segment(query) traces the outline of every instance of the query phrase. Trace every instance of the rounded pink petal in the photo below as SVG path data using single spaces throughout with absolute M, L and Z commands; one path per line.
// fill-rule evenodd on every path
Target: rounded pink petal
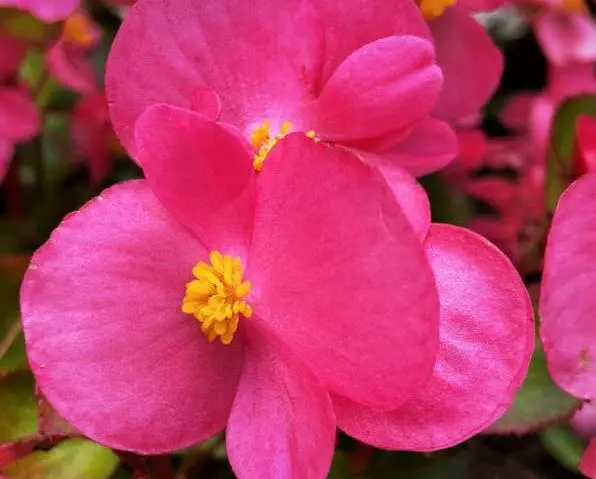
M 108 63 L 106 83 L 115 130 L 126 147 L 135 155 L 133 131 L 135 121 L 147 106 L 156 103 L 165 103 L 189 108 L 198 90 L 210 87 L 220 96 L 222 108 L 221 120 L 244 130 L 268 118 L 278 120 L 295 120 L 293 112 L 301 105 L 313 99 L 303 75 L 318 58 L 319 51 L 303 50 L 311 46 L 319 31 L 315 22 L 306 21 L 312 14 L 308 2 L 297 2 L 296 7 L 272 8 L 270 1 L 258 0 L 249 2 L 238 0 L 205 3 L 194 0 L 147 0 L 135 4 L 130 10 L 113 46 Z M 238 38 L 237 42 L 230 42 L 231 37 Z
M 384 180 L 376 171 L 345 150 L 315 143 L 300 133 L 283 139 L 270 154 L 258 179 L 254 232 L 247 275 L 253 284 L 251 303 L 255 311 L 294 353 L 299 356 L 328 389 L 362 403 L 387 409 L 402 403 L 426 382 L 431 372 L 436 352 L 438 308 L 434 279 L 420 242 Z
M 584 451 L 579 465 L 579 469 L 582 474 L 588 478 L 592 479 L 596 479 L 596 439 L 592 439 Z
M 588 439 L 596 436 L 596 404 L 593 402 L 584 402 L 579 410 L 575 413 L 570 421 L 570 424 L 576 433 L 582 437 Z
M 25 90 L 18 88 L 0 88 L 0 137 L 17 142 L 28 140 L 32 138 L 38 133 L 40 126 L 40 121 L 36 106 L 30 98 Z
M 519 132 L 524 132 L 528 130 L 528 125 L 537 96 L 535 93 L 524 92 L 517 94 L 507 101 L 500 116 L 500 119 L 506 127 Z
M 190 109 L 201 114 L 210 120 L 215 121 L 217 120 L 221 112 L 221 100 L 215 91 L 206 87 L 201 87 L 196 89 L 191 98 L 190 105 Z
M 48 69 L 54 78 L 64 85 L 76 91 L 83 93 L 88 93 L 94 91 L 97 83 L 96 74 L 87 49 L 66 40 L 60 39 L 51 47 L 46 51 L 46 60 Z
M 422 38 L 411 36 L 393 36 L 380 39 L 363 46 L 341 63 L 323 88 L 315 104 L 315 124 L 313 128 L 321 138 L 334 141 L 351 140 L 377 136 L 407 127 L 427 116 L 434 108 L 440 92 L 442 81 L 440 69 L 435 65 L 432 43 Z
M 591 18 L 582 14 L 570 14 L 553 11 L 549 11 L 538 18 L 535 27 L 537 38 L 549 61 L 557 65 L 563 65 L 573 62 L 594 62 L 596 58 L 596 26 Z
M 180 311 L 185 286 L 197 261 L 208 254 L 201 244 L 173 219 L 157 200 L 142 180 L 115 186 L 63 221 L 48 241 L 34 256 L 24 280 L 21 295 L 22 318 L 30 363 L 42 392 L 61 416 L 86 436 L 114 448 L 154 454 L 175 450 L 206 439 L 224 427 L 230 410 L 241 367 L 241 342 L 237 341 L 227 347 L 207 342 L 197 321 Z
M 25 42 L 10 36 L 0 33 L 0 82 L 4 82 L 17 73 L 17 69 L 27 53 L 27 46 Z
M 387 151 L 379 154 L 383 161 L 389 164 L 401 167 L 414 176 L 420 177 L 440 170 L 449 164 L 456 156 L 459 150 L 457 136 L 447 123 L 431 118 L 427 118 L 416 125 L 409 136 L 395 145 Z
M 435 45 L 437 61 L 443 72 L 444 78 L 444 88 L 435 112 L 438 117 L 451 122 L 476 113 L 489 99 L 498 86 L 503 68 L 503 60 L 500 51 L 494 44 L 483 26 L 466 11 L 456 6 L 450 9 L 437 19 L 430 22 Z
M 79 4 L 80 0 L 0 0 L 0 6 L 9 6 L 24 10 L 29 12 L 43 21 L 50 22 L 54 22 L 65 19 L 68 16 L 76 9 Z
M 241 143 L 223 127 L 192 111 L 168 105 L 153 105 L 138 119 L 136 130 L 136 142 L 138 149 L 138 157 L 148 181 L 156 195 L 177 218 L 200 238 L 210 250 L 217 249 L 227 253 L 244 255 L 249 245 L 252 228 L 254 204 L 254 182 L 255 174 L 250 156 Z
M 429 199 L 423 187 L 407 172 L 397 167 L 391 167 L 377 166 L 377 168 L 383 176 L 388 184 L 403 212 L 409 221 L 414 231 L 422 242 L 424 241 L 430 227 L 431 217 L 431 211 Z
M 540 299 L 541 333 L 551 375 L 558 384 L 574 396 L 588 399 L 596 397 L 596 374 L 594 358 L 596 358 L 596 323 L 593 318 L 596 311 L 596 296 L 594 292 L 596 285 L 596 237 L 593 232 L 596 221 L 596 174 L 588 174 L 573 183 L 561 197 L 554 217 L 546 248 L 543 279 Z
M 226 440 L 229 460 L 238 478 L 284 478 L 317 479 L 325 477 L 330 467 L 335 445 L 336 423 L 330 397 L 323 387 L 301 363 L 281 347 L 275 348 L 269 339 L 253 333 L 247 346 L 241 377 L 227 427 Z
M 504 413 L 513 400 L 516 391 L 526 375 L 534 344 L 534 330 L 532 322 L 532 307 L 523 283 L 511 262 L 495 247 L 483 238 L 467 230 L 449 225 L 434 224 L 431 228 L 425 244 L 438 286 L 441 305 L 440 346 L 433 377 L 410 401 L 394 411 L 379 412 L 340 398 L 335 401 L 338 424 L 344 431 L 360 440 L 378 447 L 389 449 L 428 451 L 450 447 L 463 441 L 484 429 Z

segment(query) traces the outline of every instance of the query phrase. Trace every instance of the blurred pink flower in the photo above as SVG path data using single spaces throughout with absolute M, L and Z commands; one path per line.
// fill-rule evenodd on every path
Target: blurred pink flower
M 198 0 L 148 0 L 136 4 L 130 11 L 117 36 L 108 61 L 107 94 L 115 129 L 131 156 L 137 157 L 133 130 L 135 121 L 147 106 L 159 102 L 190 108 L 227 125 L 245 139 L 260 163 L 273 143 L 290 131 L 308 132 L 323 141 L 341 144 L 357 152 L 365 161 L 387 168 L 403 168 L 418 176 L 441 168 L 456 155 L 457 141 L 448 125 L 429 116 L 436 105 L 442 86 L 442 74 L 435 62 L 433 47 L 426 24 L 417 7 L 408 0 L 358 0 L 349 2 L 294 0 L 282 8 L 272 9 L 269 0 L 227 0 L 207 5 Z
M 391 192 L 383 178 L 348 151 L 317 142 L 299 133 L 289 134 L 273 147 L 261 172 L 256 175 L 251 156 L 234 132 L 196 112 L 164 104 L 149 107 L 136 123 L 133 145 L 148 180 L 117 185 L 64 221 L 34 257 L 22 286 L 22 315 L 30 362 L 42 392 L 67 421 L 87 436 L 113 447 L 145 453 L 161 453 L 193 444 L 226 428 L 228 458 L 239 477 L 324 477 L 329 467 L 334 447 L 336 425 L 363 441 L 389 448 L 431 450 L 457 444 L 486 427 L 507 409 L 527 370 L 533 344 L 532 310 L 524 286 L 512 265 L 495 247 L 471 232 L 449 225 L 431 225 L 428 201 L 405 175 L 393 183 L 406 189 Z M 233 261 L 217 252 L 240 258 Z
M 456 0 L 418 0 L 422 10 L 428 20 L 435 46 L 437 61 L 444 74 L 444 87 L 438 104 L 434 112 L 437 117 L 451 122 L 455 122 L 470 115 L 476 114 L 490 98 L 499 84 L 503 68 L 502 54 L 483 26 L 472 16 L 479 11 L 490 11 L 503 5 L 506 0 L 460 0 L 455 6 Z
M 14 7 L 32 14 L 41 20 L 47 22 L 54 22 L 62 20 L 68 16 L 77 8 L 80 0 L 0 0 L 0 6 Z
M 46 52 L 46 59 L 48 70 L 62 84 L 76 91 L 83 93 L 89 93 L 97 90 L 97 82 L 96 73 L 90 57 L 94 48 L 101 38 L 101 31 L 85 13 L 77 12 L 67 18 L 64 23 L 62 35 Z
M 14 77 L 19 66 L 26 53 L 26 46 L 16 39 L 0 34 L 0 183 L 3 181 L 13 156 L 15 144 L 29 140 L 39 132 L 40 122 L 37 109 L 26 90 L 15 85 Z
M 574 163 L 574 172 L 577 177 L 587 173 L 596 173 L 596 118 L 590 116 L 582 115 L 577 119 L 573 161 Z
M 111 164 L 111 158 L 116 142 L 115 135 L 112 128 L 106 99 L 103 92 L 95 91 L 82 97 L 75 107 L 71 120 L 71 136 L 74 152 L 77 158 L 85 162 L 91 172 L 91 180 L 96 183 L 101 182 L 108 174 Z

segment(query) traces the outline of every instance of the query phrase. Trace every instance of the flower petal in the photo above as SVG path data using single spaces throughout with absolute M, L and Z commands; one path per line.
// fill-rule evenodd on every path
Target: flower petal
M 96 73 L 89 52 L 80 46 L 63 39 L 60 39 L 51 47 L 47 51 L 45 55 L 48 68 L 52 75 L 62 84 L 78 92 L 85 93 L 89 93 L 94 91 L 98 82 L 96 77 Z
M 258 179 L 254 232 L 247 275 L 253 284 L 251 303 L 255 311 L 291 350 L 295 352 L 331 391 L 373 406 L 391 408 L 404 401 L 428 379 L 435 357 L 438 332 L 438 306 L 434 280 L 421 245 L 382 176 L 345 150 L 315 143 L 301 134 L 293 134 L 280 141 L 270 154 Z
M 449 121 L 453 121 L 476 113 L 490 98 L 499 83 L 503 67 L 503 60 L 500 51 L 494 44 L 482 25 L 460 7 L 455 6 L 430 23 L 435 45 L 437 61 L 443 72 L 444 78 L 444 88 L 435 112 L 436 117 Z
M 35 254 L 24 280 L 21 296 L 23 323 L 30 363 L 42 392 L 61 416 L 86 436 L 114 448 L 146 453 L 160 453 L 184 447 L 205 439 L 223 428 L 228 417 L 241 367 L 241 341 L 227 347 L 209 343 L 201 332 L 199 323 L 180 310 L 185 285 L 197 260 L 207 254 L 199 242 L 174 220 L 158 202 L 144 182 L 134 181 L 113 187 L 79 211 L 69 216 L 55 231 L 48 242 Z
M 5 88 L 0 90 L 0 131 L 4 139 L 15 141 L 15 142 L 29 140 L 39 132 L 40 124 L 37 109 L 28 96 L 26 91 L 19 88 Z
M 293 113 L 300 105 L 313 98 L 305 77 L 319 61 L 325 39 L 317 38 L 322 32 L 308 1 L 294 2 L 294 7 L 272 8 L 270 0 L 229 0 L 205 3 L 194 0 L 146 0 L 137 3 L 131 8 L 111 50 L 106 77 L 107 92 L 115 129 L 125 147 L 135 156 L 134 124 L 146 107 L 156 103 L 164 103 L 189 108 L 197 88 L 210 87 L 220 96 L 222 108 L 221 120 L 244 130 L 268 118 L 294 121 L 294 127 L 299 128 Z M 240 41 L 229 42 L 232 36 Z
M 4 83 L 17 73 L 17 69 L 27 53 L 27 46 L 25 42 L 7 35 L 0 33 L 0 82 Z
M 511 402 L 527 371 L 533 348 L 534 335 L 531 304 L 523 283 L 510 261 L 496 248 L 478 235 L 454 226 L 434 224 L 426 240 L 427 252 L 438 284 L 441 307 L 440 347 L 433 377 L 415 397 L 394 412 L 380 412 L 357 405 L 340 397 L 335 402 L 339 426 L 349 434 L 364 442 L 383 448 L 404 450 L 429 451 L 453 446 L 481 431 L 503 414 Z
M 239 478 L 291 478 L 318 479 L 326 476 L 333 456 L 336 432 L 335 418 L 330 398 L 322 386 L 303 365 L 281 348 L 275 349 L 268 338 L 253 334 L 246 349 L 242 373 L 229 421 L 226 435 L 228 455 L 233 468 Z
M 570 14 L 553 11 L 543 14 L 537 21 L 535 27 L 536 34 L 542 48 L 549 61 L 560 66 L 574 62 L 594 62 L 596 58 L 596 26 L 591 18 L 582 14 Z
M 136 130 L 136 142 L 138 149 L 138 158 L 144 170 L 148 182 L 159 199 L 180 221 L 204 241 L 210 250 L 216 249 L 244 256 L 250 242 L 254 205 L 254 172 L 251 159 L 244 147 L 231 133 L 198 113 L 169 105 L 153 105 L 138 119 Z
M 596 376 L 594 369 L 596 354 L 596 324 L 593 319 L 596 308 L 596 297 L 593 292 L 596 287 L 596 271 L 595 265 L 596 240 L 594 225 L 596 221 L 596 206 L 594 194 L 596 187 L 596 174 L 588 174 L 573 183 L 561 197 L 554 217 L 546 248 L 544 270 L 540 301 L 541 335 L 551 375 L 560 386 L 576 397 L 590 399 L 596 397 Z
M 587 447 L 583 452 L 579 466 L 579 469 L 582 474 L 588 478 L 596 478 L 596 439 L 592 439 L 589 443 Z
M 370 137 L 375 137 L 407 127 L 428 115 L 436 104 L 442 84 L 441 70 L 435 64 L 433 47 L 430 42 L 422 38 L 411 36 L 393 36 L 380 39 L 363 46 L 350 55 L 337 69 L 323 88 L 314 106 L 313 128 L 321 138 L 334 141 L 350 141 Z
M 431 118 L 427 118 L 416 125 L 408 136 L 388 150 L 379 154 L 383 162 L 403 168 L 411 174 L 418 177 L 432 173 L 445 167 L 453 160 L 458 153 L 458 139 L 454 132 L 447 123 Z

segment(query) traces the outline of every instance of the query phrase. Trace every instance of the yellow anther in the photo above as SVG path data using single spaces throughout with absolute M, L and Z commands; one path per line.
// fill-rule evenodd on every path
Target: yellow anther
M 257 172 L 261 171 L 267 156 L 271 150 L 279 141 L 290 133 L 293 127 L 291 122 L 287 121 L 282 122 L 278 133 L 272 133 L 270 126 L 270 120 L 264 120 L 263 123 L 256 127 L 252 132 L 250 138 L 250 143 L 257 150 L 253 157 L 253 167 Z M 311 130 L 305 133 L 306 136 L 318 142 L 315 131 Z
M 223 344 L 230 344 L 238 327 L 240 315 L 246 318 L 252 317 L 252 308 L 245 300 L 251 289 L 251 282 L 243 281 L 242 266 L 240 258 L 224 255 L 217 251 L 212 251 L 209 256 L 210 264 L 201 261 L 191 270 L 196 279 L 189 282 L 186 287 L 186 293 L 182 303 L 182 312 L 192 315 L 201 322 L 201 330 L 211 343 L 218 337 Z
M 95 39 L 94 29 L 90 20 L 84 15 L 80 13 L 76 13 L 67 18 L 64 23 L 63 30 L 64 35 L 69 42 L 85 47 L 91 46 Z
M 423 14 L 427 20 L 431 20 L 436 18 L 440 16 L 445 12 L 448 7 L 454 6 L 457 2 L 457 0 L 418 0 L 421 9 Z

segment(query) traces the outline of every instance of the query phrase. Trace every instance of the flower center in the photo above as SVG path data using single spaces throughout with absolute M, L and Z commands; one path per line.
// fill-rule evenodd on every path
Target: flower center
M 222 254 L 217 251 L 212 251 L 209 256 L 210 264 L 200 261 L 192 270 L 195 279 L 186 285 L 186 292 L 181 309 L 184 313 L 191 314 L 201 322 L 201 330 L 211 343 L 217 336 L 224 345 L 230 344 L 238 327 L 240 316 L 247 318 L 252 317 L 252 308 L 244 299 L 249 293 L 251 289 L 250 281 L 243 281 L 241 263 L 240 258 Z
M 561 10 L 567 13 L 575 14 L 579 14 L 584 13 L 586 8 L 583 0 L 561 0 L 560 7 Z
M 76 13 L 67 18 L 64 24 L 64 36 L 72 43 L 85 47 L 91 46 L 95 39 L 93 27 L 89 19 L 84 15 L 80 13 Z
M 423 14 L 427 20 L 431 20 L 436 18 L 440 16 L 445 12 L 448 7 L 454 6 L 457 2 L 457 0 L 418 0 L 421 9 Z
M 262 170 L 266 157 L 274 146 L 283 138 L 292 131 L 292 123 L 289 121 L 282 121 L 279 133 L 274 133 L 271 129 L 271 124 L 270 120 L 266 119 L 260 125 L 253 129 L 250 138 L 250 143 L 257 150 L 253 157 L 253 167 L 258 172 Z M 314 130 L 310 130 L 304 134 L 315 141 L 319 141 Z

